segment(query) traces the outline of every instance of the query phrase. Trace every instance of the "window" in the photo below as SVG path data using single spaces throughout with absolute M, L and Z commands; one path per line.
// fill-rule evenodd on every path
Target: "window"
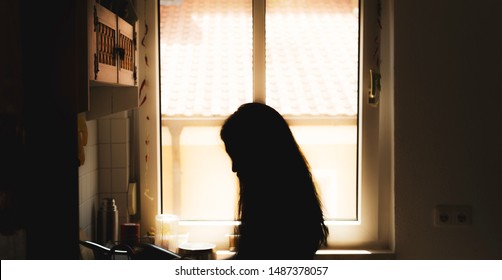
M 366 148 L 372 137 L 378 137 L 378 106 L 372 106 L 364 99 L 369 77 L 367 69 L 376 67 L 374 45 L 365 42 L 374 42 L 374 25 L 364 24 L 360 17 L 365 19 L 377 17 L 365 15 L 366 10 L 376 11 L 378 6 L 367 7 L 356 0 L 267 0 L 199 0 L 161 1 L 159 9 L 160 20 L 160 44 L 162 143 L 162 213 L 175 213 L 181 219 L 181 231 L 188 231 L 190 240 L 215 242 L 222 249 L 229 245 L 225 235 L 232 232 L 235 221 L 238 192 L 238 180 L 231 170 L 231 162 L 219 137 L 219 130 L 222 123 L 240 104 L 254 100 L 264 102 L 275 108 L 286 118 L 311 166 L 325 210 L 331 234 L 329 244 L 334 248 L 366 246 L 379 241 L 379 204 L 378 171 L 370 167 L 379 165 L 374 147 Z

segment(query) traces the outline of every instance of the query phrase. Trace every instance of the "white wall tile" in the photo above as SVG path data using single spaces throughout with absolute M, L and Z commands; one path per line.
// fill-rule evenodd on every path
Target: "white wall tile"
M 88 146 L 90 145 L 88 145 L 83 147 L 84 149 L 85 160 L 83 164 L 79 166 L 79 175 L 81 176 L 89 173 L 97 169 L 98 164 L 97 161 L 97 146 L 95 145 Z
M 87 174 L 86 174 L 82 176 L 83 182 L 83 187 L 84 185 L 83 192 L 83 203 L 87 203 L 86 202 L 92 195 L 90 194 L 91 190 L 90 185 L 90 181 L 89 183 L 90 177 L 88 172 Z
M 85 228 L 92 225 L 92 220 L 93 214 L 92 209 L 92 200 L 88 200 L 86 201 L 80 205 L 79 210 L 79 227 L 81 228 Z
M 87 225 L 84 224 L 84 215 L 88 214 L 86 213 L 84 208 L 84 204 L 83 203 L 79 205 L 79 228 L 85 228 Z
M 97 144 L 93 144 L 95 145 L 89 145 L 85 147 L 84 148 L 86 152 L 85 157 L 85 165 L 89 164 L 88 165 L 89 171 L 93 171 L 97 169 L 98 167 L 98 148 Z
M 111 122 L 111 143 L 125 143 L 129 142 L 129 119 L 125 118 L 127 119 L 112 119 Z
M 91 225 L 92 201 L 93 200 L 88 200 L 84 202 L 84 210 L 85 212 L 83 224 L 86 225 Z
M 125 167 L 126 168 L 112 168 L 111 171 L 112 182 L 111 183 L 112 187 L 112 191 L 113 193 L 122 192 L 127 192 L 128 185 L 129 179 L 129 168 Z
M 98 189 L 99 182 L 98 179 L 98 151 L 99 149 L 97 144 L 98 134 L 98 126 L 97 121 L 87 121 L 86 123 L 88 131 L 88 135 L 87 144 L 84 148 L 85 156 L 85 161 L 83 165 L 79 167 L 79 227 L 87 234 L 89 238 L 94 238 L 93 230 L 94 230 L 96 221 Z M 110 150 L 107 154 L 111 154 Z M 110 182 L 107 186 L 111 186 Z M 110 176 L 108 177 L 111 181 Z M 111 192 L 111 187 L 109 189 Z
M 81 162 L 78 164 L 80 164 L 78 170 L 79 168 L 79 175 L 83 175 L 88 173 L 89 171 L 89 164 L 85 164 L 85 161 L 84 164 L 81 164 Z M 84 148 L 84 154 L 86 158 L 87 156 L 87 151 L 85 146 Z M 80 151 L 79 152 L 80 154 Z M 79 159 L 80 161 L 80 158 Z
M 84 180 L 83 176 L 79 175 L 79 207 L 81 206 L 84 200 Z
M 95 170 L 89 174 L 89 186 L 90 190 L 91 198 L 95 196 L 96 196 L 99 191 L 98 187 L 99 185 L 99 181 L 98 170 Z
M 129 144 L 127 143 L 122 144 L 114 143 L 116 144 L 111 144 L 110 149 L 111 147 L 111 163 L 110 167 L 115 168 L 121 167 L 125 167 L 129 166 Z
M 86 157 L 86 163 L 91 163 L 78 171 L 85 171 L 86 176 L 80 179 L 80 185 L 86 185 L 79 190 L 79 194 L 82 193 L 80 204 L 80 225 L 86 234 L 95 238 L 96 230 L 97 214 L 103 199 L 110 197 L 115 198 L 119 213 L 119 223 L 123 223 L 128 221 L 127 205 L 127 191 L 129 179 L 129 141 L 130 143 L 128 111 L 124 111 L 110 115 L 101 118 L 96 121 L 87 121 L 88 129 L 95 132 L 89 135 L 88 143 L 85 147 Z
M 98 166 L 100 169 L 103 168 L 110 168 L 111 166 L 111 158 L 112 154 L 111 149 L 111 144 L 99 144 L 98 153 L 99 153 L 98 156 L 99 160 L 98 161 Z
M 98 139 L 97 126 L 97 121 L 95 120 L 91 120 L 93 121 L 88 121 L 86 122 L 88 133 L 87 146 L 92 146 L 97 144 L 98 142 L 97 137 Z M 91 133 L 88 132 L 93 132 Z
M 99 119 L 98 122 L 98 143 L 110 143 L 111 141 L 111 129 L 110 125 L 111 123 L 109 119 Z
M 98 189 L 99 193 L 103 193 L 110 194 L 112 191 L 112 175 L 111 168 L 101 168 L 99 171 L 98 181 L 99 183 Z

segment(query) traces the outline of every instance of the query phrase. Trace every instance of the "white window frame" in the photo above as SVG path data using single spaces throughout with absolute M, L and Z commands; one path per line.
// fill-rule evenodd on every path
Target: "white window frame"
M 379 20 L 377 13 L 379 0 L 360 0 L 360 29 L 359 110 L 358 125 L 359 129 L 358 154 L 358 216 L 357 221 L 327 221 L 331 233 L 328 240 L 329 249 L 393 250 L 393 244 L 393 178 L 393 90 L 391 85 L 393 81 L 391 48 L 392 34 L 391 10 L 389 4 L 393 0 L 381 0 L 383 11 Z M 230 232 L 234 225 L 239 224 L 234 221 L 180 221 L 180 229 L 191 232 L 190 239 L 202 238 L 206 240 L 216 240 L 220 236 Z M 382 75 L 382 87 L 378 105 L 371 105 L 368 101 L 369 75 L 370 69 L 378 69 L 374 58 L 375 47 L 380 48 L 381 62 L 380 71 Z M 264 77 L 259 77 L 254 74 L 255 86 L 255 101 L 265 101 Z M 264 0 L 253 0 L 253 18 L 265 17 Z M 201 120 L 186 119 L 178 121 L 180 125 L 201 125 Z M 265 59 L 258 61 L 254 61 L 254 68 L 264 73 Z M 265 41 L 254 40 L 255 51 L 262 49 L 265 55 Z M 207 125 L 219 125 L 223 124 L 223 119 L 209 119 L 205 121 Z M 224 249 L 228 244 L 224 241 L 217 241 L 217 249 Z M 264 30 L 265 26 L 257 24 L 253 32 Z M 299 124 L 302 120 L 288 119 L 291 125 Z M 259 60 L 262 52 L 257 51 L 254 60 Z M 377 47 L 374 42 L 379 33 L 380 43 Z M 163 119 L 161 126 L 174 120 Z M 262 87 L 255 84 L 263 78 Z M 380 31 L 378 23 L 380 19 L 383 27 Z M 191 234 L 199 232 L 200 236 Z

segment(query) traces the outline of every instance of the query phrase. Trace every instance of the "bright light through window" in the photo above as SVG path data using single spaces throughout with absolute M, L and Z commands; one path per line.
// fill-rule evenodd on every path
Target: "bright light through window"
M 175 213 L 183 220 L 234 220 L 237 201 L 237 182 L 219 135 L 219 127 L 227 116 L 236 110 L 239 105 L 253 100 L 253 25 L 252 0 L 184 0 L 175 5 L 160 5 L 161 104 L 162 122 L 163 213 Z M 358 56 L 358 0 L 268 0 L 266 7 L 266 86 L 265 101 L 286 117 L 312 168 L 328 220 L 357 220 L 357 172 Z
M 302 115 L 356 116 L 357 112 L 358 36 L 358 17 L 354 9 L 358 1 L 337 0 L 339 1 L 318 0 L 300 1 L 296 0 L 284 1 L 272 1 L 268 0 L 266 9 L 266 102 L 284 115 Z
M 253 83 L 252 78 L 252 5 L 251 0 L 238 1 L 232 0 L 183 0 L 180 5 L 161 6 L 161 87 L 162 91 L 161 102 L 161 113 L 166 116 L 225 116 L 231 113 L 241 104 L 252 100 Z

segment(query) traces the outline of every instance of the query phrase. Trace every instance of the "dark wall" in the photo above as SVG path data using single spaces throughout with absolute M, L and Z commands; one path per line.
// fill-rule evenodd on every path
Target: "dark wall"
M 81 42 L 79 38 L 77 21 L 81 18 L 77 13 L 77 1 L 17 1 L 9 0 L 2 3 L 2 27 L 7 30 L 6 51 L 2 54 L 7 57 L 8 68 L 1 71 L 9 73 L 9 79 L 2 81 L 2 98 L 1 117 L 3 125 L 2 133 L 9 142 L 1 141 L 3 154 L 2 161 L 3 177 L 8 178 L 1 186 L 1 191 L 6 194 L 7 201 L 2 207 L 2 231 L 21 229 L 26 230 L 26 259 L 77 259 L 79 255 L 78 234 L 78 173 L 77 150 L 77 97 L 83 94 L 85 82 L 81 78 L 81 63 L 82 53 Z
M 498 217 L 502 211 L 502 181 L 500 177 L 502 169 L 502 90 L 500 84 L 502 73 L 502 40 L 500 35 L 502 2 L 487 0 L 476 1 L 394 0 L 394 22 L 395 120 L 395 206 L 396 252 L 399 259 L 502 259 L 502 220 Z M 435 227 L 433 223 L 433 209 L 438 204 L 467 205 L 472 206 L 472 225 L 464 227 Z

